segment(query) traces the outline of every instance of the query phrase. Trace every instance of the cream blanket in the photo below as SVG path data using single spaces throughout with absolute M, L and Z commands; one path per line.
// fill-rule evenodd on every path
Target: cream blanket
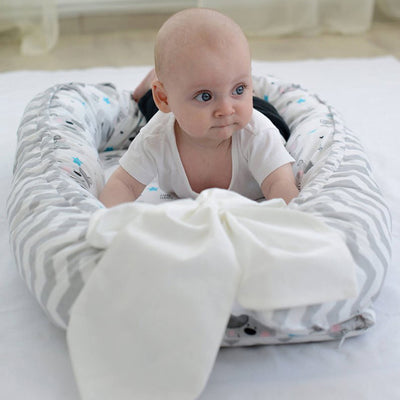
M 93 246 L 106 249 L 105 253 L 73 307 L 68 332 L 68 342 L 73 366 L 82 398 L 86 400 L 93 399 L 188 400 L 196 398 L 203 390 L 213 366 L 233 306 L 236 301 L 243 307 L 259 311 L 307 305 L 349 298 L 357 295 L 354 262 L 341 236 L 315 217 L 289 208 L 280 199 L 257 203 L 230 191 L 211 189 L 201 193 L 196 200 L 179 200 L 156 205 L 131 203 L 96 212 L 92 217 L 87 236 Z

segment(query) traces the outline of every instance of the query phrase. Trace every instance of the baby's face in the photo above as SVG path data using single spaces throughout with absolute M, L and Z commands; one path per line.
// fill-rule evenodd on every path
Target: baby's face
M 252 94 L 251 61 L 247 47 L 243 45 L 231 49 L 225 48 L 217 51 L 206 47 L 193 47 L 191 51 L 187 51 L 177 59 L 169 78 L 164 84 L 168 97 L 168 103 L 177 120 L 176 134 L 185 134 L 200 143 L 214 145 L 228 139 L 237 131 L 247 125 L 251 118 L 252 112 Z

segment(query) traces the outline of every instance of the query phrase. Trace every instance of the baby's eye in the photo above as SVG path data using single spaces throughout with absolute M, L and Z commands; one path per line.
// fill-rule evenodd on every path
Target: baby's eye
M 212 98 L 211 94 L 207 92 L 203 92 L 194 97 L 197 100 L 203 102 L 207 102 L 211 100 Z
M 242 95 L 244 93 L 245 89 L 245 85 L 238 85 L 240 86 L 236 87 L 233 93 L 235 95 Z

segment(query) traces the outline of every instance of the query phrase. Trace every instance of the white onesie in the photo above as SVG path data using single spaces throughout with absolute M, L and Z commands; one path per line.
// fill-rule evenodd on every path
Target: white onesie
M 199 195 L 191 189 L 176 144 L 174 129 L 175 118 L 172 113 L 157 112 L 145 127 L 144 126 L 121 159 L 120 164 L 128 173 L 142 183 L 146 185 L 156 179 L 161 189 L 168 193 L 174 194 L 180 198 L 195 198 Z M 282 143 L 282 138 L 278 130 L 266 116 L 254 109 L 251 121 L 242 129 L 232 135 L 232 176 L 229 189 L 253 200 L 257 200 L 263 197 L 260 186 L 265 178 L 276 169 L 285 164 L 294 162 Z

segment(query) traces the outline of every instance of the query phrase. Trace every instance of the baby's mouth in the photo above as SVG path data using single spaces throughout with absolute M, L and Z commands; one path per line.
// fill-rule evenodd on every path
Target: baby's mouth
M 235 122 L 231 122 L 229 123 L 225 123 L 213 126 L 213 128 L 220 129 L 226 128 L 232 126 L 236 125 L 236 123 Z

